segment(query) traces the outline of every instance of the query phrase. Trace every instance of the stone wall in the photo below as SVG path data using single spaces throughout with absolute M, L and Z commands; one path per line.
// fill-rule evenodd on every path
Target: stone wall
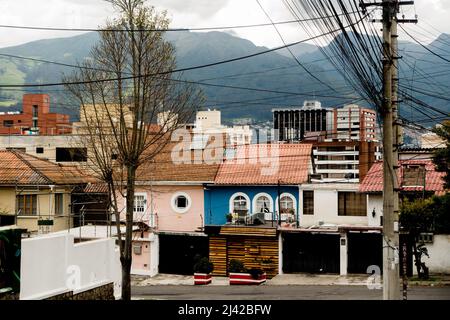
M 115 300 L 114 295 L 114 283 L 110 283 L 105 285 L 81 292 L 74 295 L 72 291 L 48 298 L 47 300 Z
M 0 301 L 3 300 L 19 300 L 19 294 L 17 293 L 12 293 L 9 292 L 5 293 L 0 293 Z

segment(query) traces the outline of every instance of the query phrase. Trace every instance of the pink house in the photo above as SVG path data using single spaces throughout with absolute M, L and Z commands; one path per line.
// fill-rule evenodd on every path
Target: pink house
M 161 273 L 191 274 L 196 256 L 208 256 L 208 237 L 203 233 L 205 220 L 204 203 L 204 185 L 213 183 L 219 164 L 191 163 L 173 160 L 171 152 L 174 145 L 171 144 L 154 159 L 140 168 L 136 185 L 134 208 L 134 219 L 136 223 L 141 222 L 149 227 L 148 232 L 136 232 L 133 247 L 133 256 L 132 273 L 152 276 Z M 125 212 L 125 198 L 119 202 L 123 203 L 123 212 Z

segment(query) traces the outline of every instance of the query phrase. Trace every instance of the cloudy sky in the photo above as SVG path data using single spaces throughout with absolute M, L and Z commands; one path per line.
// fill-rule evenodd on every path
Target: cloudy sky
M 0 25 L 14 25 L 48 27 L 77 28 L 96 28 L 102 25 L 106 18 L 114 14 L 110 5 L 104 1 L 99 0 L 0 0 Z M 172 20 L 171 27 L 203 27 L 241 25 L 269 22 L 255 0 L 148 0 L 148 3 L 153 5 L 160 9 L 167 9 Z M 429 42 L 440 32 L 450 33 L 450 0 L 416 0 L 416 5 L 405 10 L 404 14 L 409 18 L 418 14 L 420 22 L 418 26 L 407 25 L 421 41 Z M 0 47 L 11 46 L 39 39 L 70 36 L 78 33 L 70 32 L 21 30 L 0 28 Z M 281 41 L 272 26 L 262 28 L 242 29 L 235 30 L 236 35 L 250 40 L 258 45 L 270 47 L 281 45 Z M 275 21 L 281 21 L 293 19 L 281 0 L 260 0 L 265 10 L 269 12 L 271 19 Z M 307 37 L 296 24 L 280 26 L 280 30 L 287 42 L 297 41 Z

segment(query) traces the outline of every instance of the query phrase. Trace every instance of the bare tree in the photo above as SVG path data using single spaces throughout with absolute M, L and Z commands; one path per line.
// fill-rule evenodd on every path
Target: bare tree
M 122 267 L 122 299 L 129 300 L 131 295 L 130 276 L 132 253 L 133 214 L 136 173 L 141 165 L 150 161 L 164 148 L 171 139 L 171 133 L 192 116 L 193 112 L 203 101 L 203 96 L 197 88 L 173 77 L 173 71 L 176 66 L 173 46 L 164 39 L 164 33 L 160 31 L 168 28 L 169 23 L 165 12 L 159 13 L 152 7 L 146 5 L 144 0 L 106 0 L 116 8 L 120 16 L 107 22 L 105 28 L 100 33 L 100 40 L 91 51 L 90 57 L 83 62 L 75 73 L 64 79 L 66 87 L 80 102 L 81 139 L 88 149 L 88 165 L 99 179 L 107 184 L 111 200 L 111 210 L 115 218 L 120 249 L 120 259 Z M 126 199 L 125 237 L 121 236 L 121 224 L 117 197 L 121 193 Z

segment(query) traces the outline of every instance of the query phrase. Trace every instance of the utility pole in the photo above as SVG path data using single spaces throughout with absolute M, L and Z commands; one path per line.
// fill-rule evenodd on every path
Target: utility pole
M 394 207 L 399 205 L 394 205 L 395 199 L 394 189 L 397 178 L 394 168 L 394 143 L 393 139 L 394 133 L 393 123 L 392 96 L 393 55 L 391 29 L 394 22 L 394 1 L 388 0 L 383 0 L 382 6 L 383 8 L 383 71 L 383 100 L 381 112 L 383 123 L 383 298 L 386 300 L 400 300 L 398 252 L 399 242 L 399 234 L 398 215 L 395 215 Z
M 398 71 L 398 44 L 397 23 L 418 22 L 414 20 L 397 19 L 400 5 L 412 5 L 415 1 L 384 0 L 380 2 L 360 4 L 364 11 L 367 6 L 382 6 L 382 21 L 373 20 L 373 22 L 383 22 L 383 47 L 382 52 L 383 74 L 383 101 L 380 111 L 383 123 L 383 300 L 400 300 L 399 243 L 399 204 L 398 189 L 399 191 L 397 172 L 398 166 L 398 148 L 401 143 L 401 132 L 398 125 L 398 108 L 399 104 L 398 87 L 399 76 Z

